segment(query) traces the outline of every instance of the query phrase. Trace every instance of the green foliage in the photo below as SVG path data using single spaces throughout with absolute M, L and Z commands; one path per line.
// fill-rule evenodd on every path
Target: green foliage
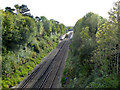
M 74 28 L 72 26 L 68 26 L 67 28 L 72 30 Z
M 0 39 L 1 41 L 1 36 L 2 36 L 2 41 L 3 41 L 2 46 L 0 42 L 0 47 L 1 45 L 2 47 L 2 55 L 0 51 L 0 62 L 1 60 L 1 55 L 2 57 L 2 87 L 5 88 L 9 88 L 16 85 L 28 75 L 28 74 L 37 64 L 41 62 L 41 59 L 47 55 L 52 49 L 54 49 L 59 41 L 60 40 L 57 40 L 58 37 L 66 32 L 66 29 L 64 25 L 56 22 L 55 20 L 48 20 L 45 16 L 33 18 L 32 15 L 28 15 L 24 12 L 30 11 L 29 10 L 26 5 L 20 5 L 22 6 L 16 5 L 15 6 L 14 5 L 15 9 L 18 12 L 14 13 L 12 8 L 10 7 L 6 7 L 6 11 L 0 10 L 0 21 L 2 24 L 2 26 L 0 25 L 1 26 L 0 31 L 0 33 L 2 28 L 2 35 L 1 35 L 0 34 Z
M 32 58 L 35 58 L 36 56 L 36 52 L 33 52 L 32 54 Z
M 26 17 L 21 16 L 21 17 L 16 16 L 18 15 L 13 15 L 12 13 L 6 12 L 7 13 L 3 13 L 2 28 L 3 32 L 2 30 L 3 45 L 7 47 L 9 48 L 7 49 L 11 49 L 12 47 L 12 49 L 20 45 L 21 43 L 22 45 L 27 42 L 28 42 L 29 38 L 35 36 L 35 30 L 36 32 L 35 26 L 35 22 L 31 18 L 26 16 Z
M 109 75 L 111 76 L 105 75 L 101 77 L 98 77 L 93 80 L 94 81 L 90 83 L 87 87 L 88 88 L 117 88 L 118 86 L 119 81 L 118 80 L 117 76 L 114 74 Z M 114 83 L 114 84 L 113 85 L 113 83 Z
M 120 72 L 119 64 L 120 62 L 119 61 L 120 57 L 119 52 L 120 45 L 119 40 L 120 42 L 119 33 L 120 29 L 119 28 L 119 10 L 120 2 L 116 2 L 115 5 L 111 11 L 109 12 L 110 16 L 109 20 L 103 19 L 102 17 L 95 14 L 91 12 L 87 14 L 82 18 L 78 20 L 73 29 L 74 29 L 74 35 L 72 40 L 72 44 L 70 45 L 70 49 L 63 74 L 64 74 L 61 82 L 63 87 L 72 88 L 77 88 L 75 87 L 82 88 L 118 88 L 119 86 L 119 82 L 120 78 L 118 76 Z M 64 81 L 65 76 L 67 78 L 67 82 Z

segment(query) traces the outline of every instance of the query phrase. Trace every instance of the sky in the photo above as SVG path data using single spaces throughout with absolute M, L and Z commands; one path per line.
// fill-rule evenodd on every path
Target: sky
M 108 13 L 112 8 L 114 4 L 113 3 L 119 0 L 0 0 L 0 8 L 3 9 L 7 6 L 12 7 L 10 8 L 14 8 L 14 5 L 17 4 L 21 5 L 23 4 L 27 5 L 30 10 L 30 12 L 34 17 L 37 16 L 44 16 L 48 19 L 53 19 L 59 21 L 61 23 L 62 23 L 67 26 L 74 26 L 77 21 L 89 12 L 92 12 L 97 14 L 105 18 L 108 18 L 109 17 Z

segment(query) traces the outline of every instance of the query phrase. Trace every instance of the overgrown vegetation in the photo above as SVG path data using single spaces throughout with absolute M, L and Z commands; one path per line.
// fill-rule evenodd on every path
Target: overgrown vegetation
M 36 64 L 40 63 L 41 59 L 56 46 L 59 41 L 58 37 L 66 32 L 66 30 L 67 30 L 65 26 L 57 21 L 53 20 L 54 19 L 48 20 L 46 17 L 42 16 L 40 17 L 36 16 L 35 18 L 27 11 L 30 11 L 26 5 L 20 5 L 22 6 L 16 5 L 15 4 L 15 9 L 13 9 L 10 7 L 6 7 L 5 10 L 6 11 L 0 10 L 1 15 L 2 14 L 0 17 L 0 21 L 2 17 L 2 26 L 2 35 L 2 87 L 5 88 L 9 88 L 16 85 L 27 76 L 28 73 L 34 68 Z M 1 52 L 0 54 L 0 60 L 1 58 Z M 14 12 L 16 9 L 16 13 Z M 1 41 L 1 36 L 0 39 Z
M 109 13 L 109 20 L 107 20 L 98 15 L 91 12 L 85 15 L 84 17 L 77 21 L 77 22 L 74 27 L 74 35 L 72 40 L 72 44 L 70 45 L 70 49 L 67 61 L 66 60 L 66 65 L 63 73 L 62 84 L 63 87 L 76 88 L 116 88 L 120 87 L 120 76 L 119 78 L 120 70 L 120 2 L 116 2 L 113 8 Z

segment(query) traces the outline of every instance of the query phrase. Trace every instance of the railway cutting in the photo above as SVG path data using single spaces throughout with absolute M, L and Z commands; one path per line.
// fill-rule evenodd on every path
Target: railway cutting
M 65 61 L 67 57 L 67 54 L 69 49 L 69 45 L 70 43 L 69 38 L 65 38 L 67 39 L 62 40 L 52 52 L 44 58 L 42 62 L 37 65 L 26 78 L 22 81 L 21 82 L 17 87 L 18 88 L 24 89 L 29 88 L 33 89 L 36 88 L 60 88 L 60 83 L 62 75 L 62 72 L 64 67 Z

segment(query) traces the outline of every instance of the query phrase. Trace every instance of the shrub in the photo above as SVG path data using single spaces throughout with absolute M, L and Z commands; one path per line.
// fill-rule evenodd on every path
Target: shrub
M 105 76 L 95 78 L 94 81 L 92 81 L 88 86 L 87 84 L 87 88 L 117 88 L 119 83 L 117 76 L 114 74 L 110 74 L 109 76 L 107 75 L 103 75 Z
M 32 52 L 32 58 L 35 58 L 37 54 L 35 53 L 37 52 Z

